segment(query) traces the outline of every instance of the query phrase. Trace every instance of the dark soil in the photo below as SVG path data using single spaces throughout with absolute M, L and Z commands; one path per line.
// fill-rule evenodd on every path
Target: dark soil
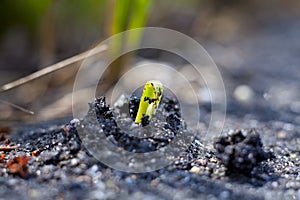
M 187 150 L 183 151 L 170 165 L 153 172 L 135 174 L 118 171 L 108 167 L 96 160 L 82 144 L 81 139 L 78 135 L 76 128 L 80 123 L 87 123 L 92 112 L 96 112 L 98 123 L 103 129 L 103 134 L 117 145 L 129 151 L 140 152 L 153 151 L 165 145 L 178 133 L 185 130 L 184 121 L 180 119 L 180 115 L 176 101 L 164 98 L 157 114 L 150 123 L 158 122 L 160 114 L 170 118 L 160 122 L 164 126 L 158 126 L 156 134 L 150 138 L 133 137 L 130 133 L 118 128 L 113 112 L 123 110 L 119 108 L 114 110 L 105 104 L 105 98 L 101 97 L 90 104 L 91 108 L 86 118 L 81 121 L 75 119 L 63 126 L 52 126 L 33 130 L 29 127 L 9 136 L 11 141 L 10 145 L 18 145 L 17 149 L 5 152 L 5 155 L 1 161 L 1 197 L 5 199 L 110 199 L 118 198 L 123 199 L 135 198 L 150 199 L 158 198 L 163 199 L 203 198 L 214 199 L 268 199 L 299 198 L 300 185 L 299 178 L 299 146 L 292 150 L 283 144 L 288 138 L 280 138 L 281 144 L 273 146 L 267 141 L 267 145 L 263 145 L 258 133 L 253 130 L 239 130 L 226 136 L 215 139 L 216 151 L 211 144 L 203 145 L 199 138 L 195 138 Z M 5 163 L 15 161 L 21 158 L 31 159 L 27 162 L 20 163 L 20 170 L 11 170 Z M 276 141 L 275 135 L 269 134 L 269 140 Z M 124 102 L 124 106 L 128 106 L 131 101 Z M 272 152 L 272 158 L 265 151 Z M 169 137 L 163 137 L 167 131 Z M 266 135 L 268 131 L 266 130 L 262 134 Z M 134 101 L 137 106 L 138 101 Z

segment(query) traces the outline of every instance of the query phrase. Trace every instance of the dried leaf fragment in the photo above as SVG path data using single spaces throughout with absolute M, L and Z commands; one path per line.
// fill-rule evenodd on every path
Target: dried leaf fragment
M 41 152 L 38 148 L 37 150 L 31 152 L 31 155 L 34 156 L 38 156 Z
M 18 175 L 23 178 L 25 178 L 28 174 L 28 168 L 27 164 L 30 159 L 30 157 L 26 156 L 15 156 L 14 158 L 10 160 L 6 163 L 6 167 L 8 168 L 10 173 Z
M 4 161 L 4 159 L 6 155 L 5 153 L 1 153 L 0 156 L 0 162 Z
M 0 151 L 9 151 L 17 149 L 19 146 L 15 146 L 1 145 L 0 147 Z

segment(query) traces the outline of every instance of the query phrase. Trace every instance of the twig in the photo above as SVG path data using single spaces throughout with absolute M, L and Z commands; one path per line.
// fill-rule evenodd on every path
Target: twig
M 18 148 L 20 146 L 0 146 L 0 151 L 8 151 L 13 150 Z
M 14 88 L 20 86 L 24 84 L 40 77 L 56 71 L 65 68 L 65 67 L 85 59 L 86 58 L 94 55 L 101 52 L 105 51 L 108 47 L 105 45 L 101 45 L 101 46 L 94 48 L 91 50 L 86 51 L 80 54 L 74 56 L 42 69 L 29 75 L 14 81 L 6 84 L 0 87 L 0 93 Z
M 33 115 L 34 113 L 34 112 L 22 107 L 12 103 L 5 101 L 0 99 L 0 103 L 2 103 L 10 106 L 17 109 L 22 111 L 28 114 Z

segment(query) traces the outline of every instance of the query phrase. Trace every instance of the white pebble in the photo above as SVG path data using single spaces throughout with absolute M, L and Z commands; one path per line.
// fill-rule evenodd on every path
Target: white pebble
M 242 102 L 246 103 L 251 101 L 254 95 L 254 92 L 251 87 L 250 87 L 246 85 L 241 85 L 239 86 L 235 89 L 233 94 L 236 99 L 237 100 L 241 102 Z

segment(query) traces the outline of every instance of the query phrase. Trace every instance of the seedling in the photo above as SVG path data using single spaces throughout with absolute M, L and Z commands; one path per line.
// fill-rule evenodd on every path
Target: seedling
M 143 117 L 147 115 L 151 121 L 152 116 L 155 114 L 161 99 L 163 91 L 163 86 L 161 82 L 157 80 L 151 80 L 146 83 L 143 90 L 142 96 L 140 100 L 139 107 L 135 120 L 136 123 L 141 123 Z

